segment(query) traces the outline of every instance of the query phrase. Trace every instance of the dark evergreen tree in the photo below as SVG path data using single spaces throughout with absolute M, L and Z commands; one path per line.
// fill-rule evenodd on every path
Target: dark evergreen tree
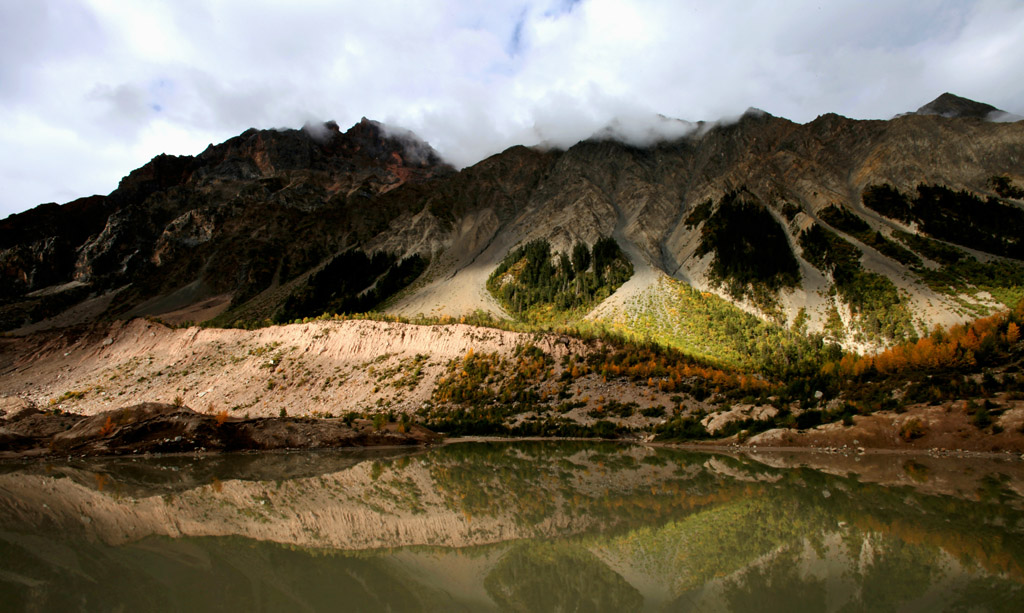
M 314 317 L 324 313 L 346 313 L 367 312 L 411 283 L 427 268 L 427 260 L 416 254 L 399 261 L 396 255 L 379 251 L 369 256 L 361 251 L 352 250 L 337 255 L 317 272 L 310 276 L 307 283 L 288 297 L 272 318 L 277 324 L 304 317 Z
M 609 295 L 632 275 L 633 267 L 612 238 L 602 238 L 594 245 L 593 256 L 594 269 L 590 271 L 591 249 L 581 242 L 574 244 L 571 257 L 564 253 L 553 254 L 549 243 L 545 240 L 531 241 L 511 251 L 490 276 L 487 283 L 488 290 L 512 313 L 522 316 L 535 307 L 550 306 L 559 311 L 589 308 L 596 302 Z
M 584 242 L 577 242 L 574 246 L 572 252 L 572 263 L 576 274 L 579 275 L 585 272 L 589 269 L 591 256 L 589 248 Z

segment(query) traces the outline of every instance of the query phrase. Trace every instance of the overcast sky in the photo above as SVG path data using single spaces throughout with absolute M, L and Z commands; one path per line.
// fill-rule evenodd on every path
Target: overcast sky
M 276 2 L 253 0 L 0 0 L 0 218 L 40 203 L 112 192 L 120 178 L 158 153 L 195 154 L 250 127 L 299 127 L 308 121 L 336 120 L 344 129 L 364 116 L 415 131 L 456 166 L 466 166 L 515 144 L 551 143 L 568 146 L 615 120 L 626 133 L 668 127 L 657 115 L 696 121 L 735 116 L 752 106 L 803 123 L 829 111 L 856 118 L 886 118 L 918 107 L 948 91 L 1024 115 L 1024 2 L 1017 0 L 967 1 L 889 0 L 773 0 L 634 1 L 614 0 L 387 0 Z

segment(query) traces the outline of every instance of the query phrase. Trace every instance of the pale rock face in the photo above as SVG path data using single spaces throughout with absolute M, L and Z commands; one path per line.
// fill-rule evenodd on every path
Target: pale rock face
M 761 406 L 740 404 L 732 407 L 727 411 L 719 411 L 706 416 L 701 421 L 702 425 L 712 434 L 716 433 L 730 423 L 747 419 L 753 419 L 757 421 L 769 421 L 778 415 L 778 408 L 769 405 Z

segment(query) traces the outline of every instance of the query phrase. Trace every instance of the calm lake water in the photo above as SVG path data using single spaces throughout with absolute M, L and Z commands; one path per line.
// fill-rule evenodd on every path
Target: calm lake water
M 643 611 L 1024 611 L 1024 465 L 1019 461 L 945 459 L 890 455 L 842 456 L 802 453 L 762 453 L 750 457 L 638 446 L 568 442 L 461 443 L 420 451 L 362 451 L 104 460 L 0 465 L 0 609 L 20 611 L 323 611 Z

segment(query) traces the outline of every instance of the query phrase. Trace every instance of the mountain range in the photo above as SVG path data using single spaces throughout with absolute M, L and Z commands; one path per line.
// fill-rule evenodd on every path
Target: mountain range
M 919 110 L 886 120 L 856 120 L 826 113 L 803 125 L 753 109 L 734 121 L 690 124 L 690 132 L 641 146 L 624 142 L 608 129 L 567 149 L 516 146 L 458 171 L 415 134 L 365 119 L 343 132 L 333 121 L 292 130 L 250 130 L 193 156 L 160 155 L 125 177 L 111 194 L 33 208 L 0 221 L 0 329 L 21 333 L 106 319 L 151 316 L 173 323 L 249 326 L 336 313 L 379 311 L 410 317 L 481 316 L 518 319 L 535 324 L 592 322 L 692 349 L 698 342 L 684 324 L 699 309 L 742 309 L 772 324 L 820 336 L 849 348 L 873 350 L 1018 304 L 1024 292 L 1024 123 L 990 106 L 945 93 Z

